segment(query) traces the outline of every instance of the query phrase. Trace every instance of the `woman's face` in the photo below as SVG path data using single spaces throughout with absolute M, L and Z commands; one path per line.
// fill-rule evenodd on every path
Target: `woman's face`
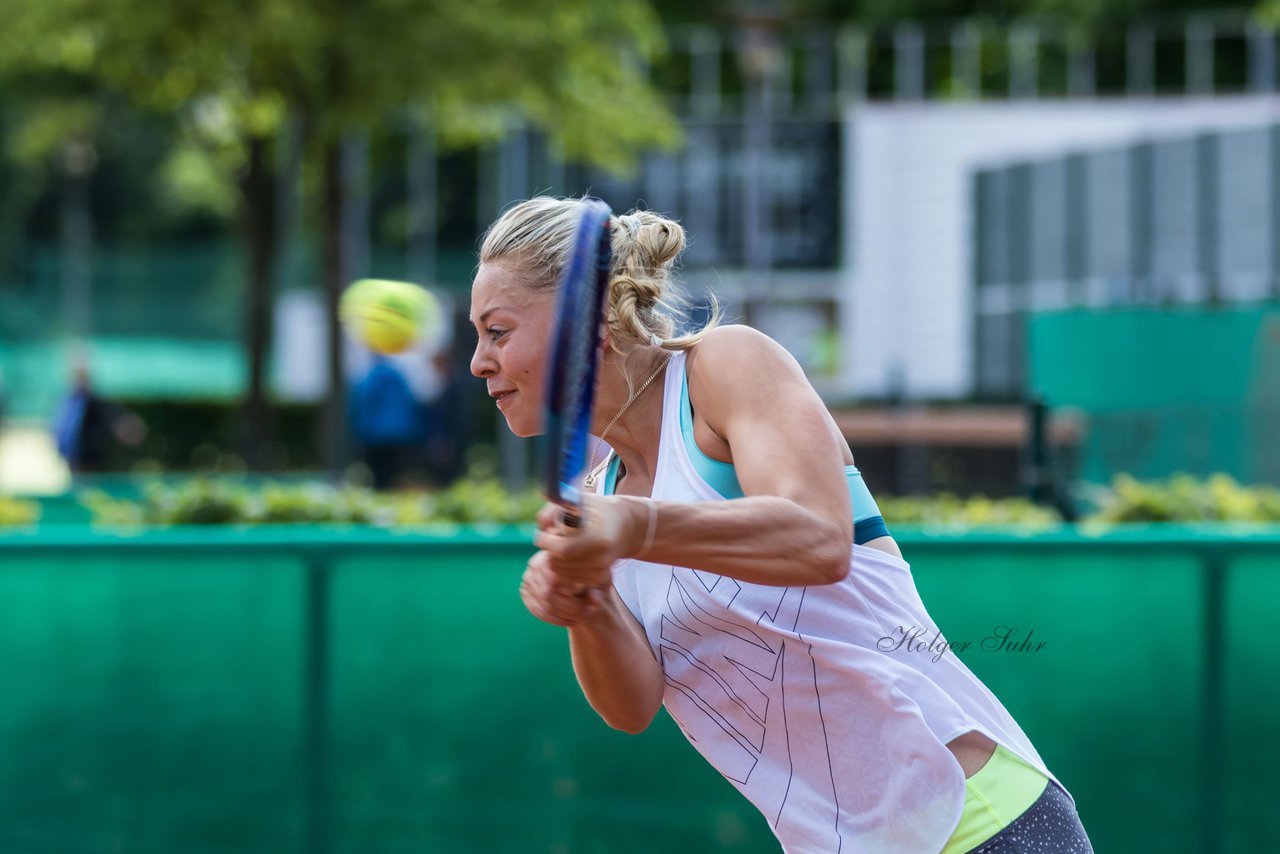
M 542 399 L 544 392 L 544 365 L 555 304 L 555 291 L 530 291 L 522 283 L 522 274 L 515 268 L 491 261 L 480 266 L 472 287 L 470 319 L 477 331 L 478 341 L 470 365 L 472 374 L 486 381 L 488 392 L 504 415 L 513 433 L 524 438 L 542 433 Z

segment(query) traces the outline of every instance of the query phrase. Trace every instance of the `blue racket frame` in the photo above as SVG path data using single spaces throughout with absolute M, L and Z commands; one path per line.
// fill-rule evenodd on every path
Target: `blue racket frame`
M 598 200 L 588 200 L 577 227 L 573 255 L 563 275 L 546 371 L 547 380 L 545 414 L 546 434 L 550 443 L 546 489 L 549 500 L 564 507 L 566 524 L 577 525 L 581 517 L 582 494 L 599 357 L 600 332 L 612 258 L 610 220 L 612 213 L 608 205 Z

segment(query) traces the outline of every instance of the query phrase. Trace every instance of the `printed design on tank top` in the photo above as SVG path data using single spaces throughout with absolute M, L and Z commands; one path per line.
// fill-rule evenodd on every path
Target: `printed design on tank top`
M 821 761 L 828 768 L 831 828 L 836 826 L 839 808 L 824 721 L 821 742 L 811 738 L 793 747 L 787 725 L 787 702 L 817 707 L 821 720 L 821 704 L 811 646 L 796 631 L 807 588 L 801 587 L 782 588 L 740 584 L 732 578 L 673 566 L 661 623 L 660 657 L 668 689 L 666 700 L 668 711 L 687 736 L 723 775 L 745 788 L 769 740 L 781 739 L 789 767 Z M 791 776 L 771 818 L 775 828 L 783 817 L 791 783 Z M 767 624 L 790 637 L 757 632 L 754 627 Z M 754 625 L 740 619 L 748 615 L 758 615 Z M 794 750 L 803 750 L 806 756 L 795 755 Z

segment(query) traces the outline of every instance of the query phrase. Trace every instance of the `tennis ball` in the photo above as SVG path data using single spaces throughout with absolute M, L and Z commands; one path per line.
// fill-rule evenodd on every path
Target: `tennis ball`
M 362 279 L 351 284 L 342 295 L 339 305 L 339 316 L 351 335 L 374 351 L 383 354 L 395 354 L 407 350 L 421 337 L 425 329 L 436 326 L 441 321 L 439 304 L 435 297 L 422 287 L 405 282 L 377 279 Z

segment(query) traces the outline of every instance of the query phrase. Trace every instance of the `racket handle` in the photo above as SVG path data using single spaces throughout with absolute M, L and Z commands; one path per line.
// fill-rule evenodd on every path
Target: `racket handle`
M 581 508 L 564 508 L 562 516 L 562 521 L 566 527 L 575 528 L 580 528 L 584 522 L 584 514 Z M 593 588 L 583 588 L 575 591 L 574 596 L 580 599 L 588 596 Z

